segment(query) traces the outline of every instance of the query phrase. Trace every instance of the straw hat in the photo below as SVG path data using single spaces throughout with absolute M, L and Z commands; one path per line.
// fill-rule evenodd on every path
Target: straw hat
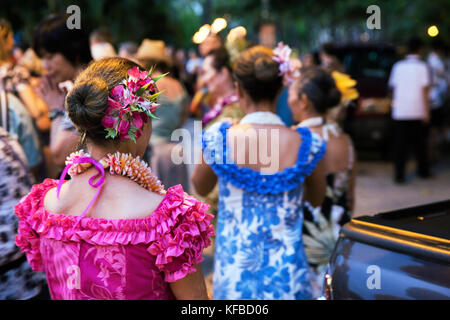
M 150 60 L 150 59 L 167 61 L 170 60 L 166 57 L 165 50 L 165 45 L 164 41 L 158 40 L 156 40 L 144 39 L 139 47 L 136 55 L 137 59 L 142 60 Z

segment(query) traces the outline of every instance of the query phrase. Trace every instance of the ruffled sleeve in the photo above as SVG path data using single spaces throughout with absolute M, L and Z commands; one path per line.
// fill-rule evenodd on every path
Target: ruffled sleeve
M 27 258 L 30 265 L 35 272 L 42 272 L 44 270 L 40 248 L 40 239 L 39 235 L 33 227 L 33 221 L 41 208 L 41 201 L 45 192 L 54 186 L 54 180 L 46 179 L 43 183 L 33 186 L 29 194 L 21 199 L 21 200 L 15 207 L 15 213 L 19 219 L 18 234 L 16 237 L 16 245 L 20 247 L 21 251 L 26 253 Z
M 232 124 L 223 120 L 222 122 L 218 121 L 213 124 L 205 130 L 203 131 L 202 138 L 202 145 L 203 155 L 205 162 L 213 167 L 217 165 L 224 164 L 226 163 L 226 156 L 225 152 L 226 148 L 226 135 L 223 134 L 228 128 L 232 126 Z
M 155 264 L 165 276 L 165 281 L 172 282 L 182 279 L 187 275 L 196 271 L 195 266 L 203 260 L 202 255 L 204 249 L 208 247 L 211 243 L 210 237 L 214 235 L 214 229 L 211 223 L 213 215 L 206 213 L 210 206 L 184 193 L 181 184 L 168 189 L 166 195 L 167 199 L 161 203 L 160 207 L 156 210 L 152 216 L 152 223 L 156 228 L 156 233 L 155 238 L 148 248 L 148 252 L 156 257 Z
M 321 136 L 305 127 L 297 128 L 297 132 L 299 132 L 303 140 L 309 140 L 309 147 L 304 154 L 307 154 L 303 163 L 305 176 L 311 175 L 320 160 L 322 159 L 326 152 L 326 142 Z

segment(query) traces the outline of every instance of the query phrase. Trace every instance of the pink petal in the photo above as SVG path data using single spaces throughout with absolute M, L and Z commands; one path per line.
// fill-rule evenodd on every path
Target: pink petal
M 117 101 L 121 101 L 123 99 L 124 95 L 124 89 L 122 85 L 119 85 L 115 87 L 111 90 L 111 96 Z
M 139 78 L 140 74 L 139 70 L 137 66 L 132 67 L 134 68 L 128 70 L 128 74 L 132 77 L 137 78 Z
M 106 117 L 106 115 L 102 120 L 102 125 L 106 128 L 112 128 L 114 126 L 116 119 L 110 117 Z

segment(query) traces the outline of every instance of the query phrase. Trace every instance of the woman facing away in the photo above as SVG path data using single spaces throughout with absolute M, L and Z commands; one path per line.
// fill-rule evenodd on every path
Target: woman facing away
M 334 80 L 328 72 L 318 67 L 310 67 L 302 70 L 301 75 L 290 87 L 289 96 L 289 101 L 295 121 L 299 122 L 296 128 L 308 128 L 322 137 L 327 143 L 326 153 L 323 159 L 327 184 L 327 191 L 323 203 L 318 207 L 310 203 L 306 202 L 303 209 L 304 221 L 303 231 L 306 254 L 314 275 L 313 283 L 315 290 L 314 296 L 320 295 L 325 269 L 338 237 L 340 227 L 351 219 L 351 215 L 354 205 L 355 163 L 355 153 L 351 139 L 347 134 L 343 133 L 336 123 L 326 123 L 326 115 L 328 110 L 338 105 L 341 98 L 341 93 L 337 88 Z
M 166 191 L 145 163 L 140 161 L 150 138 L 152 129 L 150 117 L 157 106 L 155 98 L 158 89 L 147 72 L 140 72 L 136 64 L 124 58 L 107 58 L 92 63 L 77 77 L 74 87 L 67 95 L 66 106 L 69 117 L 84 138 L 88 153 L 81 151 L 72 154 L 67 160 L 67 165 L 59 181 L 48 179 L 32 188 L 31 192 L 14 208 L 20 220 L 16 243 L 27 255 L 28 260 L 34 271 L 45 271 L 52 299 L 208 299 L 200 264 L 203 249 L 210 245 L 210 237 L 215 233 L 210 223 L 212 216 L 205 213 L 208 207 L 185 193 L 180 185 L 172 187 Z M 67 172 L 73 177 L 70 181 L 63 180 Z
M 203 133 L 203 162 L 197 165 L 192 176 L 194 186 L 199 194 L 205 195 L 219 182 L 219 199 L 217 229 L 215 244 L 213 294 L 214 299 L 310 299 L 311 295 L 309 269 L 302 242 L 302 202 L 303 198 L 318 206 L 322 201 L 325 193 L 325 180 L 320 160 L 325 152 L 325 144 L 319 136 L 306 128 L 300 128 L 294 131 L 284 125 L 281 119 L 274 113 L 276 100 L 282 86 L 282 78 L 272 50 L 261 46 L 256 46 L 245 51 L 235 60 L 234 69 L 240 106 L 246 114 L 236 125 L 225 121 L 215 123 Z

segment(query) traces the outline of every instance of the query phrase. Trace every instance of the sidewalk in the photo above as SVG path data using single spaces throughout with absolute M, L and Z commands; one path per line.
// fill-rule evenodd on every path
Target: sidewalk
M 386 162 L 362 162 L 358 163 L 358 169 L 355 192 L 355 208 L 353 216 L 373 215 L 382 212 L 413 206 L 450 199 L 450 157 L 447 156 L 434 166 L 432 171 L 433 177 L 429 179 L 420 179 L 414 174 L 415 164 L 411 161 L 407 167 L 407 183 L 400 185 L 394 184 L 392 177 L 393 173 L 393 164 Z

